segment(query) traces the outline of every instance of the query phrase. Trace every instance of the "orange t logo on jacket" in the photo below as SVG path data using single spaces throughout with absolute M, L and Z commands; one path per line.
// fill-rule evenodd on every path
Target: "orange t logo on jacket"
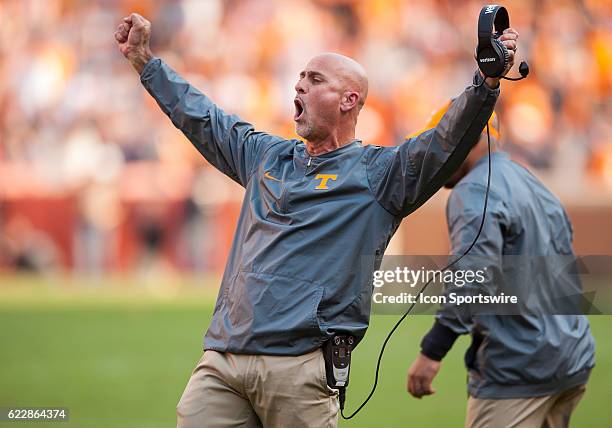
M 317 174 L 314 179 L 319 179 L 322 181 L 314 188 L 316 189 L 323 190 L 328 189 L 327 183 L 329 179 L 334 181 L 338 178 L 336 174 Z

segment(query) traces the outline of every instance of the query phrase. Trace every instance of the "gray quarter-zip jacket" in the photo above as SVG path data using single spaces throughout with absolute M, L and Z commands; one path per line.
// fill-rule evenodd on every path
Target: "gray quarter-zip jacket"
M 460 334 L 471 334 L 472 342 L 465 359 L 469 374 L 468 391 L 473 397 L 490 399 L 523 398 L 556 394 L 572 387 L 586 383 L 595 363 L 594 344 L 587 318 L 583 315 L 555 315 L 555 293 L 561 289 L 580 296 L 582 291 L 579 277 L 567 270 L 566 265 L 573 256 L 571 223 L 559 200 L 529 171 L 511 160 L 505 152 L 492 153 L 492 173 L 487 212 L 483 229 L 469 256 L 458 263 L 457 267 L 463 269 L 485 269 L 498 279 L 485 284 L 487 291 L 496 295 L 495 287 L 502 285 L 506 294 L 516 294 L 526 301 L 523 309 L 512 315 L 500 315 L 471 312 L 451 304 L 442 306 L 433 328 L 422 341 L 422 353 L 439 361 Z M 448 201 L 447 216 L 453 255 L 462 254 L 478 233 L 487 184 L 488 165 L 486 156 L 478 161 L 475 166 L 454 188 Z M 482 292 L 482 285 L 462 286 L 463 294 L 477 294 Z
M 310 156 L 303 142 L 255 131 L 252 125 L 226 113 L 159 59 L 151 59 L 141 74 L 141 81 L 163 111 L 212 165 L 244 187 L 246 191 L 232 247 L 223 277 L 212 320 L 204 340 L 205 349 L 245 354 L 300 355 L 316 349 L 335 332 L 351 333 L 361 340 L 369 324 L 372 287 L 372 274 L 402 218 L 415 210 L 436 192 L 460 165 L 476 142 L 493 110 L 499 91 L 484 86 L 470 86 L 456 99 L 437 127 L 407 140 L 398 147 L 364 146 L 357 140 L 331 152 L 318 156 Z

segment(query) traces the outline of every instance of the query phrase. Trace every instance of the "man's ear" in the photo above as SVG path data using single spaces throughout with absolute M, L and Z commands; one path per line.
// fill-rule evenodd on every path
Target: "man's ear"
M 341 112 L 345 113 L 349 111 L 354 108 L 358 104 L 359 100 L 359 94 L 356 92 L 345 92 L 343 95 L 340 106 Z

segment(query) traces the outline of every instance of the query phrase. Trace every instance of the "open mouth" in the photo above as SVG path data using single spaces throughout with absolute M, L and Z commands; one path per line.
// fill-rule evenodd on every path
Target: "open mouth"
M 302 116 L 304 112 L 304 108 L 303 103 L 298 97 L 294 98 L 295 112 L 294 117 L 294 121 L 298 121 Z

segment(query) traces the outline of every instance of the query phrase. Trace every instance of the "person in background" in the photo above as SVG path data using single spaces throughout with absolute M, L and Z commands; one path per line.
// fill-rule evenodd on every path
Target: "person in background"
M 441 306 L 431 329 L 422 340 L 420 352 L 408 371 L 407 388 L 409 393 L 417 398 L 433 394 L 432 382 L 440 369 L 441 362 L 459 335 L 470 334 L 473 340 L 465 358 L 469 377 L 467 388 L 469 393 L 465 426 L 473 428 L 545 427 L 550 428 L 568 427 L 571 414 L 582 397 L 591 371 L 594 366 L 594 343 L 587 318 L 583 315 L 550 315 L 523 313 L 515 315 L 492 315 L 459 309 L 450 304 Z M 542 183 L 525 168 L 514 162 L 500 147 L 501 138 L 497 114 L 493 113 L 488 122 L 491 145 L 491 180 L 487 212 L 481 233 L 469 256 L 461 261 L 461 269 L 482 269 L 482 260 L 489 264 L 487 272 L 497 272 L 506 282 L 506 290 L 517 289 L 523 285 L 541 290 L 553 290 L 559 280 L 552 273 L 559 271 L 558 263 L 573 253 L 571 223 L 561 203 Z M 444 185 L 452 189 L 446 209 L 452 255 L 462 255 L 477 235 L 482 219 L 488 177 L 487 134 L 486 130 L 457 171 Z M 435 127 L 448 108 L 452 108 L 452 101 L 432 115 L 426 129 Z M 521 263 L 517 272 L 511 257 L 537 258 L 540 263 Z M 575 275 L 564 280 L 573 281 L 572 288 L 580 293 L 579 278 Z M 486 284 L 474 284 L 471 292 Z M 469 293 L 469 287 L 464 287 L 462 293 Z

